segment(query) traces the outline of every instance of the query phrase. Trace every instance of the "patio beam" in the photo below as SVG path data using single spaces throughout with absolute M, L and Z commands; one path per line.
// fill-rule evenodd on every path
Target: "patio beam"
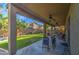
M 34 18 L 34 19 L 42 22 L 48 24 L 52 26 L 54 24 L 50 24 L 50 22 L 44 18 L 42 17 L 38 14 L 34 12 L 28 8 L 23 4 L 17 3 L 18 4 L 14 3 L 13 4 L 14 6 L 20 10 Z
M 9 46 L 9 54 L 11 55 L 16 54 L 16 11 L 15 7 L 11 4 L 8 4 L 8 11 L 9 23 L 9 34 L 8 39 L 9 43 L 8 48 Z

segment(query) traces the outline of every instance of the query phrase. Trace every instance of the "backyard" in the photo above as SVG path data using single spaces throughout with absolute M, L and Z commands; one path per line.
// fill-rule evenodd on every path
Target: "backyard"
M 26 35 L 18 36 L 16 42 L 17 44 L 16 45 L 17 49 L 19 49 L 29 45 L 39 40 L 43 37 L 43 34 L 30 34 Z M 3 40 L 5 41 L 0 41 L 0 48 L 3 48 L 8 50 L 8 40 Z
M 17 36 L 16 41 L 16 48 L 19 49 L 20 49 L 33 43 L 39 40 L 43 37 L 43 33 L 42 35 L 43 31 L 43 22 L 37 21 L 35 19 L 22 15 L 18 13 L 16 13 L 16 38 Z M 0 5 L 0 48 L 2 48 L 8 50 L 8 42 L 9 44 L 8 39 L 8 32 L 9 34 L 8 30 L 9 32 L 8 28 L 9 24 L 8 19 L 9 21 L 8 16 L 8 4 L 4 3 L 3 3 L 1 4 Z

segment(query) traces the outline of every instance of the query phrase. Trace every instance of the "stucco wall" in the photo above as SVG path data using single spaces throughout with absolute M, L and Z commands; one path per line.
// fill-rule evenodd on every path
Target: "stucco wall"
M 79 4 L 71 4 L 70 13 L 70 42 L 71 50 L 71 54 L 77 55 L 78 54 L 79 56 Z

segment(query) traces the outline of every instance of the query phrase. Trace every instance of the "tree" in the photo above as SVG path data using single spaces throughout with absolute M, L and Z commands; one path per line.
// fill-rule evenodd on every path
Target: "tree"
M 0 19 L 4 18 L 3 17 L 2 13 L 1 15 L 0 13 Z
M 16 20 L 17 24 L 17 28 L 18 32 L 22 32 L 20 33 L 24 34 L 27 27 L 27 23 L 21 19 L 17 18 Z M 17 34 L 18 34 L 18 33 L 17 32 Z
M 1 11 L 0 16 L 0 35 L 6 36 L 4 35 L 8 33 L 8 13 L 5 17 L 4 15 Z M 0 11 L 6 10 L 7 13 L 7 6 L 8 8 L 7 4 L 1 3 L 0 6 Z
M 9 33 L 8 32 L 8 19 L 9 18 L 5 17 L 1 19 L 0 20 L 0 35 L 3 35 L 5 38 L 5 34 Z

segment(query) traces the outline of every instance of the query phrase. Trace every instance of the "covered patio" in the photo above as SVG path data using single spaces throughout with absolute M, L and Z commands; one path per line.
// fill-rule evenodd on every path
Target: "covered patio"
M 65 25 L 67 15 L 69 11 L 70 4 L 64 4 L 66 3 L 60 4 L 62 3 L 55 4 L 57 3 L 53 4 L 54 3 L 48 4 L 42 4 L 44 3 L 40 4 L 32 4 L 24 3 L 26 4 L 22 3 L 24 4 L 20 3 L 22 4 L 18 3 L 17 4 L 15 3 L 12 3 L 8 4 L 8 15 L 9 19 L 8 17 L 9 21 L 9 31 L 8 42 L 9 42 L 8 46 L 9 50 L 8 50 L 10 55 L 19 54 L 27 54 L 25 55 L 32 54 L 39 54 L 37 55 L 42 54 L 42 55 L 45 54 L 43 55 L 48 54 L 57 54 L 53 52 L 55 51 L 52 51 L 52 53 L 50 52 L 43 51 L 42 46 L 42 40 L 35 43 L 27 47 L 21 49 L 17 51 L 16 44 L 17 44 L 16 41 L 16 13 L 22 14 L 22 15 L 30 17 L 44 23 L 44 37 L 46 37 L 46 32 L 47 34 L 46 30 L 46 26 L 49 25 L 51 26 L 51 31 L 50 32 L 52 37 L 56 32 L 56 28 L 59 28 L 57 27 L 61 28 L 64 27 L 62 28 L 66 28 Z M 34 52 L 35 49 L 36 52 Z

